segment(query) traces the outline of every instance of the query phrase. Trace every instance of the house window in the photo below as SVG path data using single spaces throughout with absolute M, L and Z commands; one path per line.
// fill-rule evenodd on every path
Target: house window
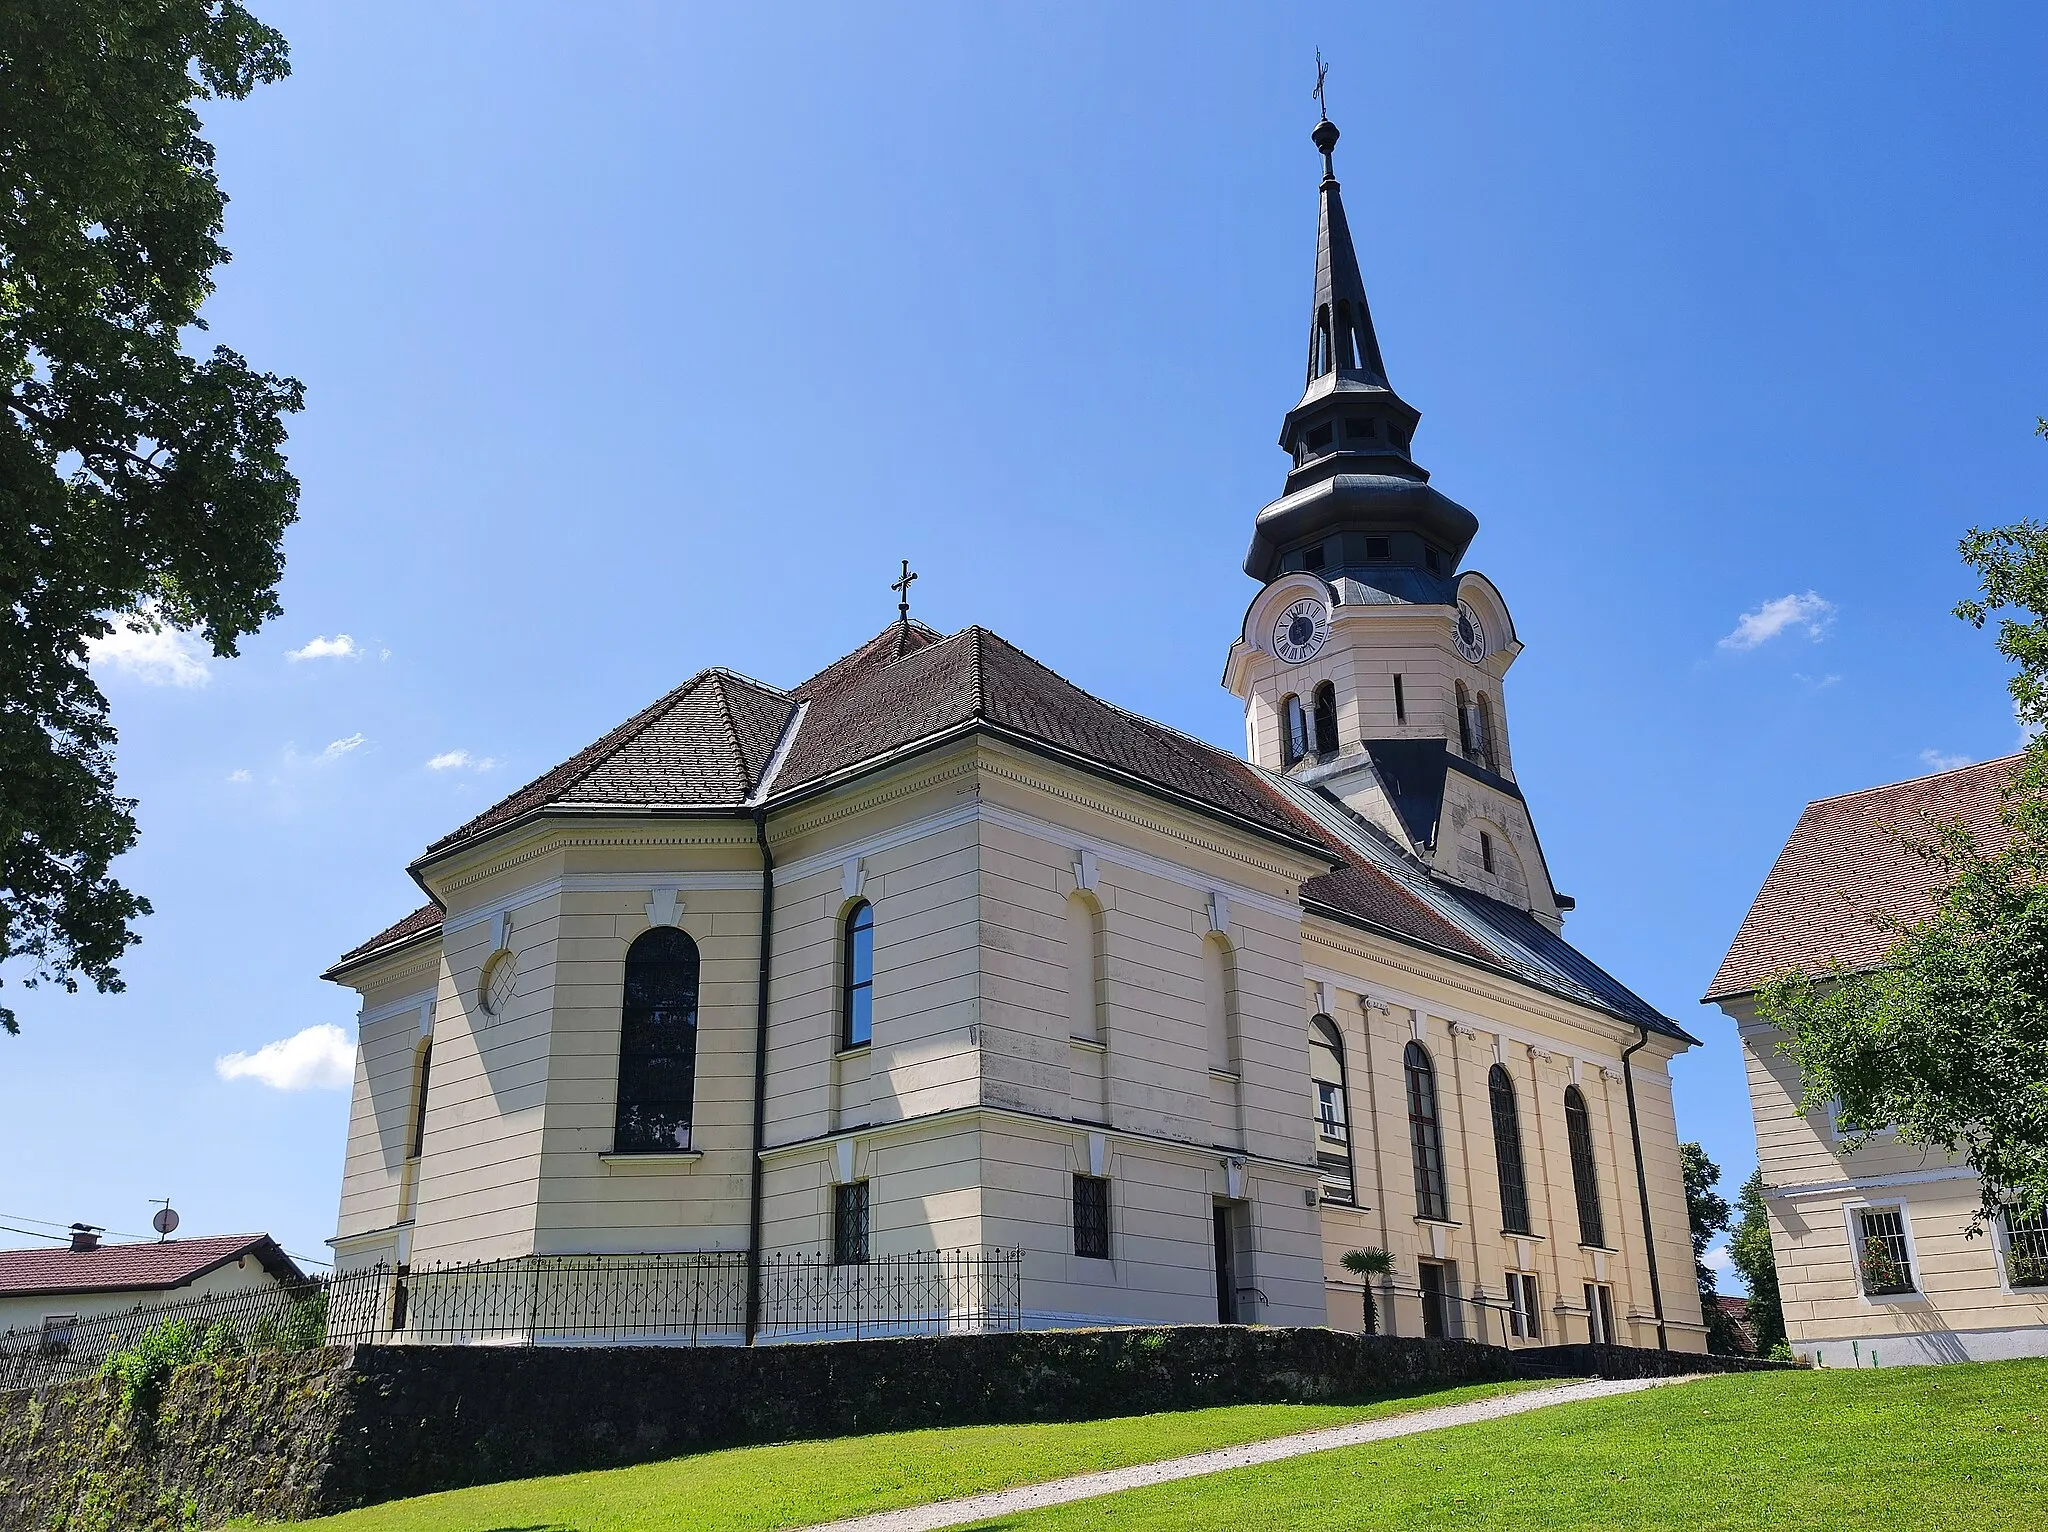
M 835 1264 L 866 1264 L 870 1258 L 870 1182 L 862 1180 L 835 1185 L 833 1195 L 833 1260 Z
M 1509 1306 L 1509 1329 L 1514 1338 L 1540 1342 L 1542 1334 L 1537 1278 L 1534 1274 L 1508 1272 L 1506 1278 Z
M 1317 686 L 1313 694 L 1315 750 L 1319 756 L 1326 757 L 1336 754 L 1339 747 L 1336 704 L 1333 683 L 1325 682 Z
M 1397 673 L 1392 676 L 1394 705 L 1397 723 L 1406 723 L 1407 715 L 1403 678 L 1401 674 Z
M 1616 1344 L 1614 1311 L 1611 1286 L 1604 1284 L 1586 1284 L 1584 1288 L 1586 1306 L 1588 1314 L 1589 1338 L 1594 1344 Z
M 1517 1102 L 1512 1080 L 1504 1065 L 1494 1064 L 1489 1071 L 1489 1092 L 1499 1180 L 1503 1232 L 1519 1234 L 1530 1233 L 1524 1162 Z
M 1482 831 L 1480 835 L 1482 865 L 1485 872 L 1491 874 L 1495 872 L 1495 863 L 1493 851 L 1493 842 L 1489 833 Z
M 1404 1059 L 1413 1161 L 1417 1216 L 1425 1219 L 1448 1220 L 1448 1209 L 1433 1066 L 1426 1050 L 1419 1043 L 1410 1041 L 1405 1050 Z
M 2007 1211 L 2003 1216 L 2006 1250 L 2005 1256 L 2007 1284 L 2014 1289 L 2048 1287 L 2048 1208 L 2028 1216 Z
M 1311 745 L 1308 719 L 1298 696 L 1290 694 L 1283 699 L 1282 708 L 1284 736 L 1283 741 L 1284 765 L 1291 766 L 1307 754 Z
M 1453 1338 L 1458 1334 L 1455 1270 L 1449 1263 L 1423 1261 L 1417 1264 L 1425 1338 Z
M 1317 1129 L 1320 1136 L 1334 1142 L 1342 1143 L 1347 1141 L 1347 1129 L 1342 1086 L 1319 1080 L 1316 1084 L 1317 1098 Z
M 1916 1290 L 1902 1213 L 1898 1207 L 1857 1209 L 1854 1216 L 1857 1234 L 1857 1261 L 1865 1295 L 1876 1296 L 1910 1293 Z
M 415 1160 L 421 1158 L 423 1150 L 426 1105 L 430 1072 L 431 1042 L 421 1044 L 416 1072 L 413 1111 L 413 1129 L 408 1158 Z
M 1569 1149 L 1579 1221 L 1581 1244 L 1604 1249 L 1605 1241 L 1590 1118 L 1582 1091 L 1575 1085 L 1567 1087 L 1565 1094 L 1565 1112 Z
M 1078 1257 L 1103 1260 L 1110 1259 L 1109 1182 L 1107 1178 L 1075 1173 L 1072 1179 L 1074 1254 Z
M 872 905 L 863 900 L 855 904 L 845 915 L 842 982 L 842 1049 L 849 1049 L 870 1045 L 872 1037 L 872 1005 L 874 920 Z
M 78 1316 L 70 1313 L 58 1314 L 47 1314 L 42 1317 L 39 1339 L 40 1349 L 46 1353 L 62 1353 L 69 1350 L 73 1339 Z
M 614 1147 L 619 1153 L 688 1151 L 691 1141 L 698 1020 L 700 960 L 697 945 L 685 932 L 670 925 L 648 929 L 629 948 L 625 965 Z

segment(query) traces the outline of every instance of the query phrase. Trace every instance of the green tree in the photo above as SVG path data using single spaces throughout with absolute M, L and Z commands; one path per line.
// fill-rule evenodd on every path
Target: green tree
M 1722 1172 L 1697 1142 L 1683 1142 L 1679 1148 L 1698 1291 L 1710 1350 L 1719 1354 L 1735 1354 L 1743 1349 L 1736 1325 L 1718 1308 L 1716 1278 L 1703 1259 L 1714 1236 L 1729 1229 L 1732 1205 L 1717 1190 Z
M 1756 1334 L 1759 1354 L 1767 1355 L 1787 1341 L 1773 1246 L 1760 1168 L 1743 1184 L 1738 1197 L 1739 1215 L 1730 1242 L 1731 1259 L 1749 1287 L 1748 1316 Z
M 149 904 L 111 876 L 110 864 L 136 840 L 133 802 L 116 795 L 108 705 L 87 669 L 87 645 L 122 624 L 197 629 L 220 657 L 276 612 L 283 532 L 295 518 L 298 486 L 284 461 L 285 417 L 303 404 L 297 381 L 257 371 L 225 346 L 198 352 L 199 311 L 228 252 L 219 244 L 225 203 L 195 103 L 245 95 L 289 72 L 285 40 L 232 0 L 10 0 L 0 11 L 0 531 L 0 960 L 23 959 L 26 981 L 119 990 L 118 962 Z M 0 1029 L 17 1031 L 14 1012 L 0 1005 Z
M 2041 731 L 2048 723 L 2048 523 L 2022 521 L 2003 528 L 1971 530 L 1959 550 L 1980 579 L 1980 595 L 1957 606 L 1956 615 L 1981 628 L 1997 614 L 1997 648 L 2015 667 L 2009 685 L 2014 712 L 2031 735 L 2001 806 L 1998 844 L 1982 844 L 1960 823 L 1931 823 L 1902 837 L 1939 869 L 1940 896 L 1924 919 L 1891 923 L 1896 941 L 1879 969 L 1783 977 L 1759 993 L 1758 1014 L 1783 1031 L 1782 1049 L 1800 1063 L 1807 1111 L 1837 1103 L 1854 1148 L 1875 1128 L 1890 1128 L 1901 1142 L 1961 1155 L 1982 1179 L 1983 1198 L 1975 1228 L 2009 1198 L 2030 1212 L 2048 1206 L 2048 743 Z

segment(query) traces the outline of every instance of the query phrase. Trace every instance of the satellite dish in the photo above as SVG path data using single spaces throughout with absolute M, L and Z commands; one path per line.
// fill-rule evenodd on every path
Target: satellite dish
M 169 1237 L 180 1225 L 180 1215 L 171 1207 L 167 1205 L 155 1212 L 152 1218 L 152 1227 L 160 1236 Z

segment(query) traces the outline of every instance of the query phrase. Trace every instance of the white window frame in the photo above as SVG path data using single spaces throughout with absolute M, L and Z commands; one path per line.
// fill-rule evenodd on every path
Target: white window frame
M 1509 1326 L 1511 1338 L 1523 1341 L 1541 1342 L 1543 1338 L 1539 1280 L 1535 1272 L 1511 1271 L 1505 1274 L 1509 1303 Z
M 1343 1085 L 1337 1082 L 1318 1080 L 1314 1082 L 1317 1094 L 1315 1122 L 1318 1136 L 1333 1143 L 1349 1144 L 1348 1117 L 1348 1106 Z M 1334 1107 L 1334 1112 L 1325 1112 L 1326 1105 Z
M 1838 1097 L 1830 1099 L 1827 1108 L 1827 1118 L 1830 1141 L 1837 1143 L 1845 1142 L 1854 1135 L 1842 1127 L 1841 1103 Z M 1866 1142 L 1874 1143 L 1881 1140 L 1896 1138 L 1896 1127 L 1887 1125 L 1876 1128 L 1868 1135 Z
M 1620 1344 L 1613 1332 L 1618 1328 L 1619 1314 L 1614 1303 L 1613 1288 L 1610 1282 L 1595 1280 L 1584 1282 L 1589 1334 L 1592 1344 Z M 1604 1292 L 1606 1299 L 1604 1309 L 1599 1300 Z
M 2007 1264 L 2010 1253 L 2009 1209 L 2001 1209 L 1999 1216 L 1992 1221 L 1993 1246 L 2001 1290 L 2004 1294 L 2024 1299 L 2048 1298 L 2048 1284 L 2038 1284 L 2015 1288 L 2010 1281 Z
M 1851 1280 L 1859 1300 L 1868 1307 L 1889 1308 L 1928 1301 L 1924 1286 L 1924 1271 L 1918 1253 L 1908 1204 L 1903 1198 L 1880 1200 L 1861 1199 L 1845 1202 L 1842 1209 Z M 1909 1273 L 1914 1285 L 1910 1290 L 1897 1293 L 1872 1295 L 1863 1286 L 1859 1216 L 1863 1213 L 1892 1211 L 1898 1215 L 1906 1248 Z

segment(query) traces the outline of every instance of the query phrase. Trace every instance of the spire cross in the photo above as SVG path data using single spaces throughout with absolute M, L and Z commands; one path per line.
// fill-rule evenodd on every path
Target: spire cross
M 899 621 L 907 624 L 909 607 L 909 587 L 919 576 L 910 569 L 907 559 L 901 561 L 902 572 L 898 581 L 892 583 L 890 589 L 899 593 Z
M 1327 105 L 1325 91 L 1325 80 L 1328 66 L 1322 59 L 1319 47 L 1316 51 L 1316 84 L 1312 93 L 1319 106 L 1320 120 L 1327 121 Z

